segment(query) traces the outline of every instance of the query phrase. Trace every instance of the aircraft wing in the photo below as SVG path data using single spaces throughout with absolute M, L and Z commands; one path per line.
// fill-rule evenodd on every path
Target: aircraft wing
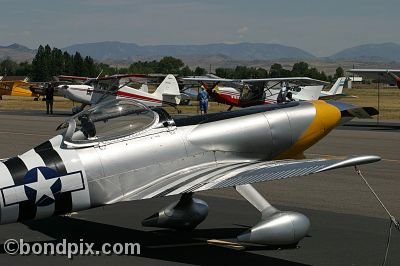
M 331 83 L 324 81 L 310 78 L 306 77 L 285 77 L 281 78 L 270 78 L 250 79 L 243 79 L 239 81 L 246 83 L 250 83 L 265 82 L 263 83 L 272 82 L 288 82 L 293 83 L 300 86 L 305 86 L 324 85 L 328 85 Z
M 310 78 L 306 77 L 297 77 L 275 78 L 270 78 L 248 79 L 234 79 L 216 78 L 196 77 L 193 77 L 189 78 L 182 78 L 182 80 L 189 81 L 197 81 L 202 82 L 200 81 L 209 82 L 230 82 L 251 83 L 256 83 L 261 82 L 265 83 L 270 82 L 283 82 L 287 81 L 294 84 L 299 85 L 305 86 L 310 85 L 328 85 L 331 83 L 324 81 Z
M 85 81 L 89 79 L 89 77 L 78 76 L 64 75 L 59 75 L 54 77 L 54 79 L 57 81 L 68 81 L 72 82 L 83 83 Z
M 371 79 L 375 80 L 379 80 L 382 82 L 391 83 L 395 84 L 396 83 L 396 79 L 391 73 L 397 75 L 395 76 L 400 76 L 400 70 L 398 69 L 351 69 L 346 72 L 348 72 Z
M 380 160 L 379 156 L 353 156 L 344 158 L 318 159 L 288 160 L 267 161 L 267 162 L 238 161 L 226 163 L 216 163 L 197 166 L 189 169 L 185 169 L 163 176 L 144 186 L 137 188 L 133 191 L 126 191 L 124 196 L 112 202 L 135 200 L 174 195 L 192 192 L 196 192 L 219 188 L 232 187 L 242 185 L 288 178 L 293 177 L 309 175 L 325 171 L 346 167 L 372 163 Z
M 205 77 L 191 77 L 189 78 L 181 78 L 181 80 L 188 81 L 195 81 L 202 82 L 200 81 L 207 82 L 233 82 L 238 80 L 232 79 L 219 78 L 215 78 L 209 77 L 211 78 Z
M 98 80 L 104 80 L 119 79 L 133 77 L 145 78 L 148 77 L 146 74 L 115 74 L 115 75 L 104 77 L 98 78 Z

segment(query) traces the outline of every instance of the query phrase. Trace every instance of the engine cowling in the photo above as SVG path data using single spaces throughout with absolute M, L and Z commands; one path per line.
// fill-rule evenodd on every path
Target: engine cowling
M 310 221 L 306 216 L 300 213 L 292 212 L 285 212 L 279 211 L 264 219 L 257 224 L 256 225 L 237 237 L 238 241 L 257 244 L 279 246 L 294 245 L 296 244 L 307 235 L 310 227 Z
M 158 212 L 143 220 L 142 223 L 143 226 L 151 227 L 172 228 L 170 229 L 188 230 L 193 229 L 199 224 L 207 217 L 208 213 L 208 206 L 206 202 L 202 200 L 192 197 L 192 194 L 183 194 L 180 200 L 173 203 L 164 208 Z

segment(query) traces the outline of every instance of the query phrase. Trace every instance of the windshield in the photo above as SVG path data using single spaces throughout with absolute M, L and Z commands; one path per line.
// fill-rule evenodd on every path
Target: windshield
M 135 101 L 119 99 L 121 100 L 113 100 L 102 103 L 78 114 L 68 121 L 68 129 L 64 137 L 66 141 L 75 143 L 94 142 L 113 139 L 133 134 L 134 133 L 139 132 L 151 126 L 156 122 L 158 115 L 147 107 Z

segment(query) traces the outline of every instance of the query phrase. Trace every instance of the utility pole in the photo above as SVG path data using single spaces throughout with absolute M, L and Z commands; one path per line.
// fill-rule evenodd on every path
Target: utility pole
M 377 121 L 377 125 L 379 125 L 379 119 L 380 113 L 379 115 L 380 111 L 380 78 L 378 81 L 378 110 Z

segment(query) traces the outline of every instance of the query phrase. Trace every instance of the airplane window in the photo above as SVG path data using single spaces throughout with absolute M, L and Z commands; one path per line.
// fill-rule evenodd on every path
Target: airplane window
M 65 135 L 65 140 L 74 143 L 95 142 L 108 140 L 133 134 L 134 133 L 139 132 L 151 126 L 156 122 L 158 115 L 147 107 L 146 106 L 134 101 L 119 99 L 121 100 L 113 100 L 102 103 L 76 115 L 69 122 L 69 127 L 76 127 L 73 129 L 68 129 Z M 67 133 L 72 132 L 68 135 Z
M 301 87 L 297 86 L 295 87 L 294 87 L 291 89 L 295 92 L 300 92 L 301 91 Z

